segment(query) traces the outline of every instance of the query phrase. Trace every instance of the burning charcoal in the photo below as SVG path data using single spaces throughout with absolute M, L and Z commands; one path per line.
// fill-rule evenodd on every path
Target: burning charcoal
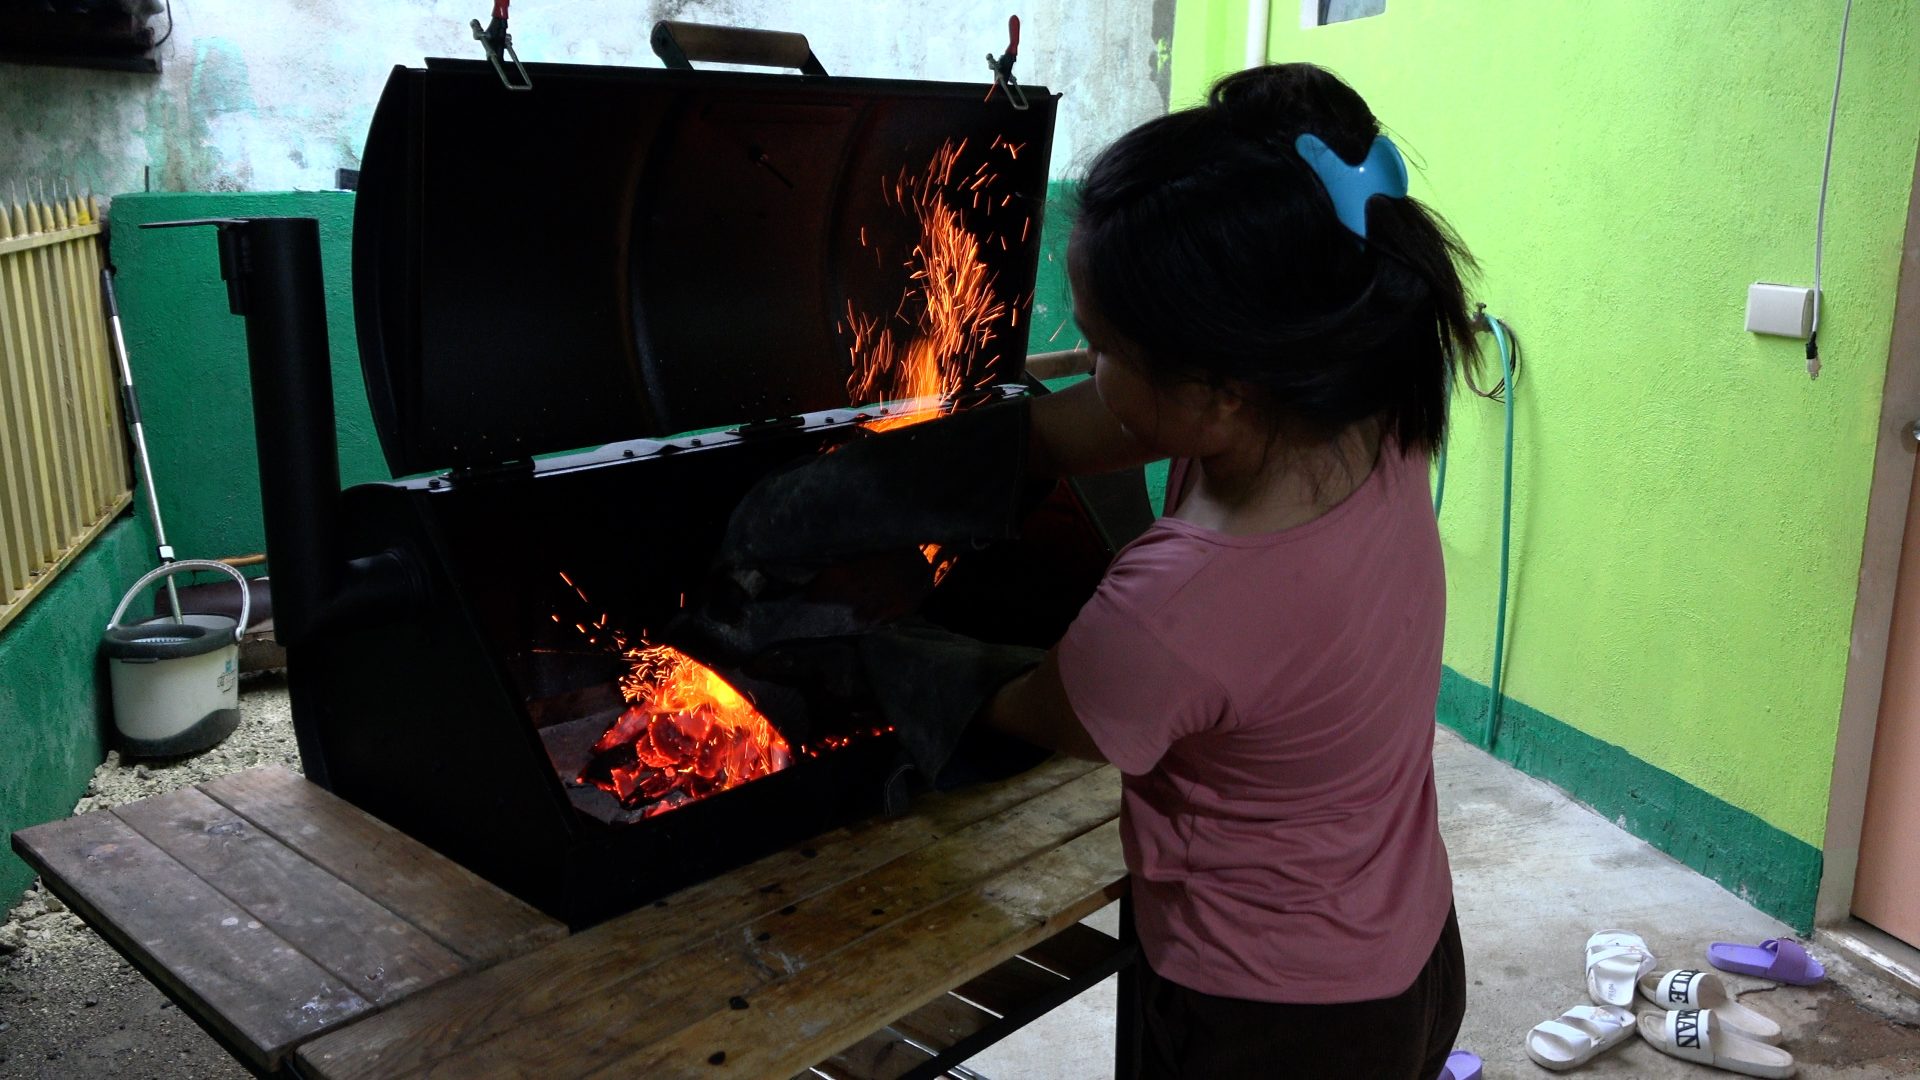
M 593 749 L 595 753 L 607 752 L 619 746 L 632 744 L 645 729 L 650 716 L 641 708 L 628 708 L 619 718 L 614 725 L 595 742 Z
M 632 703 L 594 743 L 592 756 L 578 778 L 611 793 L 624 808 L 652 816 L 785 768 L 793 757 L 787 743 L 758 710 L 711 669 L 670 648 L 659 646 L 629 651 L 632 670 L 622 681 L 622 690 Z

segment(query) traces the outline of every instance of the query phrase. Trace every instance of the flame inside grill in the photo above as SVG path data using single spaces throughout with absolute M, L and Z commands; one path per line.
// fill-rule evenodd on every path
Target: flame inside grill
M 984 197 L 989 215 L 995 202 L 989 190 L 999 177 L 991 168 L 991 151 L 999 148 L 1016 155 L 1017 149 L 996 139 L 988 157 L 971 174 L 955 172 L 967 142 L 944 144 L 921 174 L 902 174 L 882 187 L 889 204 L 914 217 L 918 238 L 903 264 L 910 278 L 896 310 L 884 318 L 849 307 L 843 328 L 851 334 L 848 398 L 856 404 L 886 400 L 909 402 L 905 411 L 866 423 L 871 430 L 882 431 L 921 422 L 951 410 L 951 399 L 963 388 L 966 356 L 987 347 L 995 339 L 994 324 L 1009 313 L 1008 303 L 995 293 L 995 277 L 982 257 L 983 239 L 968 229 L 958 205 L 963 201 L 978 209 Z M 870 247 L 866 229 L 861 229 L 861 244 Z M 1023 239 L 1031 222 L 1023 223 Z
M 647 645 L 622 652 L 631 668 L 621 680 L 621 691 L 629 706 L 593 745 L 591 760 L 578 778 L 613 794 L 628 810 L 644 806 L 648 817 L 785 769 L 794 757 L 787 742 L 755 706 L 712 670 L 672 647 Z
M 1014 197 L 991 192 L 999 178 L 992 166 L 999 152 L 1017 160 L 1019 146 L 996 138 L 970 173 L 959 168 L 968 141 L 944 143 L 922 172 L 881 179 L 887 203 L 915 221 L 915 240 L 902 262 L 908 280 L 895 310 L 883 316 L 848 308 L 841 329 L 851 335 L 848 392 L 851 403 L 895 402 L 890 414 L 865 423 L 874 432 L 903 427 L 950 412 L 965 383 L 968 360 L 995 341 L 995 324 L 1010 315 L 1009 303 L 995 292 L 996 278 L 983 256 L 985 241 L 969 228 L 963 207 L 990 216 Z M 624 808 L 651 816 L 785 769 L 797 753 L 754 705 L 711 669 L 675 649 L 641 641 L 636 648 L 607 628 L 605 615 L 595 622 L 574 624 L 592 645 L 605 633 L 631 667 L 620 683 L 627 708 L 592 745 L 592 756 L 577 780 L 613 794 Z M 921 547 L 937 585 L 952 568 L 955 557 L 932 543 Z M 830 736 L 797 752 L 812 757 L 847 746 L 852 736 Z M 887 256 L 862 227 L 859 240 L 882 262 Z M 1018 228 L 1021 242 L 1026 243 L 1033 221 L 1025 217 Z M 563 573 L 561 577 L 584 603 L 587 596 Z
M 641 816 L 650 817 L 787 768 L 795 755 L 786 740 L 754 704 L 710 668 L 677 649 L 640 640 L 635 644 L 602 613 L 597 619 L 572 623 L 587 644 L 617 651 L 629 668 L 618 683 L 626 708 L 593 743 L 588 761 L 575 782 L 595 786 L 613 795 L 626 810 L 644 809 Z M 557 576 L 583 604 L 590 604 L 586 592 L 563 571 Z M 566 624 L 557 612 L 551 616 L 555 624 Z

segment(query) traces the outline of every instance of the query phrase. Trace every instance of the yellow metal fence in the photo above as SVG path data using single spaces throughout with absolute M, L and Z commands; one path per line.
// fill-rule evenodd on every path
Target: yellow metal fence
M 118 389 L 99 283 L 101 222 L 98 202 L 91 196 L 42 192 L 0 203 L 0 628 L 6 625 L 130 502 L 130 475 L 121 428 Z

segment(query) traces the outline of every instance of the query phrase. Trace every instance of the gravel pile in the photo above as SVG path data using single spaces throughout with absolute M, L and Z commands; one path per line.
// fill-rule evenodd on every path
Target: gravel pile
M 100 1076 L 242 1078 L 249 1073 L 38 882 L 0 923 L 0 1077 L 78 1078 Z M 219 747 L 189 758 L 152 762 L 124 762 L 111 750 L 74 808 L 76 814 L 109 808 L 264 764 L 300 769 L 284 679 L 275 674 L 243 678 L 240 726 Z

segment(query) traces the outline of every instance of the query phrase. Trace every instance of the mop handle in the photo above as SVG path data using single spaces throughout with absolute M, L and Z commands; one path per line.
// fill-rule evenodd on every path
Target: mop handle
M 142 480 L 155 533 L 159 561 L 163 567 L 174 563 L 174 551 L 167 542 L 152 474 L 151 465 L 123 334 L 111 270 L 103 267 L 100 272 L 102 290 L 120 376 L 123 409 L 132 433 Z M 170 608 L 175 623 L 183 621 L 176 585 L 169 575 L 164 579 Z

